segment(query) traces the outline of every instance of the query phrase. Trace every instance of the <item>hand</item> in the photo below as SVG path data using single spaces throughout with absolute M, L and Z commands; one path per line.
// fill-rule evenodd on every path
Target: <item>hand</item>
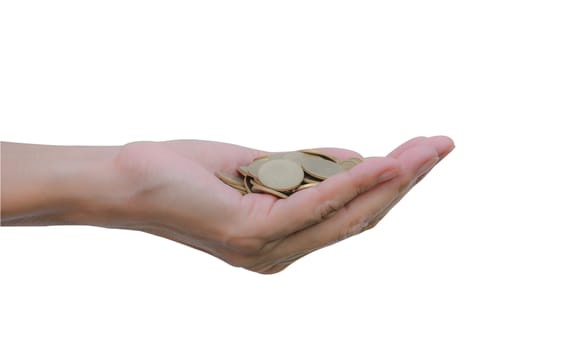
M 278 199 L 268 194 L 241 194 L 223 183 L 213 175 L 217 170 L 233 174 L 238 166 L 247 164 L 265 152 L 228 144 L 204 141 L 139 142 L 125 145 L 117 155 L 116 164 L 120 171 L 137 190 L 129 198 L 110 226 L 140 230 L 164 237 L 204 251 L 233 265 L 262 273 L 277 273 L 298 259 L 314 251 L 374 227 L 405 194 L 442 159 L 454 148 L 452 141 L 446 137 L 420 137 L 407 142 L 385 157 L 369 158 L 350 170 L 330 178 L 316 186 L 293 194 L 287 199 Z M 355 152 L 342 149 L 321 149 L 326 153 L 342 158 L 360 156 Z

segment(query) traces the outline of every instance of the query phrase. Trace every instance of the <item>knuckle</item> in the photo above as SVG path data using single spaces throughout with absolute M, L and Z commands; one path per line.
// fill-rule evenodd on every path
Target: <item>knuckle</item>
M 268 250 L 269 243 L 264 237 L 264 235 L 259 234 L 259 230 L 253 230 L 246 227 L 234 228 L 227 227 L 219 232 L 219 240 L 223 248 L 224 253 L 222 259 L 230 265 L 243 268 L 254 271 L 260 268 L 264 260 L 265 255 Z
M 400 193 L 404 193 L 408 192 L 411 187 L 415 184 L 415 179 L 414 179 L 410 177 L 404 177 L 398 182 L 397 187 L 397 192 Z
M 333 214 L 340 209 L 340 204 L 335 201 L 335 200 L 330 199 L 322 202 L 316 207 L 315 212 L 315 216 L 319 218 L 320 220 L 321 221 L 329 217 Z
M 255 256 L 261 254 L 267 244 L 267 240 L 265 239 L 265 235 L 261 234 L 261 230 L 256 227 L 251 227 L 248 225 L 241 225 L 237 226 L 228 224 L 221 228 L 217 235 L 218 237 L 217 241 L 221 242 L 225 249 L 232 252 L 249 256 Z M 236 222 L 235 220 L 231 220 L 231 222 Z
M 249 269 L 249 267 L 253 265 L 253 258 L 239 253 L 227 253 L 223 259 L 223 260 L 230 265 L 236 267 L 245 268 Z
M 342 230 L 338 236 L 338 242 L 348 238 L 358 234 L 368 229 L 371 224 L 370 220 L 360 217 L 350 221 L 350 223 L 346 226 L 344 230 Z
M 354 198 L 366 192 L 372 188 L 373 184 L 369 182 L 355 180 L 352 182 L 353 186 L 353 197 L 351 198 Z
M 227 248 L 231 250 L 242 254 L 249 255 L 256 255 L 260 253 L 263 249 L 265 245 L 265 241 L 259 237 L 251 236 L 235 236 L 227 239 L 226 244 Z
M 237 222 L 231 219 L 228 223 L 219 228 L 216 237 L 225 250 L 230 252 L 249 256 L 258 254 L 262 251 L 266 244 L 266 242 L 257 230 L 253 230 L 249 225 L 233 225 L 232 222 Z

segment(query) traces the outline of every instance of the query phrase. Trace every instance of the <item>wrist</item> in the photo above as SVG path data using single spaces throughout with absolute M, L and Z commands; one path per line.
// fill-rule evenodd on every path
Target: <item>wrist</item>
M 79 224 L 118 228 L 134 229 L 141 229 L 154 213 L 150 208 L 149 194 L 153 192 L 159 186 L 152 175 L 154 167 L 149 161 L 148 156 L 153 153 L 158 144 L 153 142 L 133 142 L 122 146 L 114 147 L 94 147 L 93 157 L 84 163 L 78 163 L 74 170 L 66 175 L 69 180 L 66 191 L 70 204 L 62 217 L 63 221 L 70 224 Z
M 10 143 L 2 143 L 2 225 L 39 225 L 84 224 L 104 225 L 110 224 L 114 213 L 119 209 L 128 189 L 123 187 L 122 179 L 114 164 L 120 147 L 97 147 L 51 146 Z
M 89 150 L 85 149 L 80 154 L 88 151 L 89 155 L 67 158 L 55 182 L 59 183 L 62 195 L 59 199 L 61 204 L 55 206 L 61 208 L 58 218 L 59 224 L 91 225 L 109 227 L 118 227 L 117 221 L 131 196 L 131 187 L 123 177 L 116 164 L 117 157 L 122 147 L 90 147 Z

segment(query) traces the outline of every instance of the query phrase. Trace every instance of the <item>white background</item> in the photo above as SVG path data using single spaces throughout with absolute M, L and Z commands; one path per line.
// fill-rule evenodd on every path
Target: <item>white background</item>
M 33 143 L 115 145 L 137 140 L 200 139 L 219 140 L 273 151 L 325 146 L 352 148 L 366 155 L 383 155 L 405 140 L 418 135 L 446 134 L 455 140 L 457 148 L 374 229 L 306 257 L 278 275 L 265 276 L 232 267 L 202 252 L 144 233 L 88 227 L 1 228 L 0 233 L 0 349 L 286 349 L 301 348 L 412 349 L 573 349 L 573 228 L 571 222 L 571 130 L 567 124 L 573 116 L 573 14 L 568 1 L 218 1 L 5 1 L 0 2 L 0 140 Z

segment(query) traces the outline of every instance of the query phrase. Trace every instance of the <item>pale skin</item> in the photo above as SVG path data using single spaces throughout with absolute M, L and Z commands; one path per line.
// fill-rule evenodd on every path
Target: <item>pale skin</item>
M 266 274 L 279 272 L 300 258 L 314 251 L 374 227 L 403 196 L 454 148 L 453 142 L 445 136 L 415 138 L 401 145 L 385 157 L 370 157 L 350 170 L 332 177 L 318 185 L 291 195 L 288 199 L 279 199 L 267 194 L 242 194 L 224 184 L 213 175 L 217 170 L 233 174 L 239 165 L 244 165 L 267 152 L 229 144 L 208 141 L 186 140 L 159 142 L 137 142 L 115 147 L 81 146 L 54 146 L 1 142 L 1 224 L 6 226 L 29 225 L 89 225 L 145 231 L 202 250 L 235 266 Z M 342 158 L 360 156 L 354 151 L 324 147 L 323 152 Z

